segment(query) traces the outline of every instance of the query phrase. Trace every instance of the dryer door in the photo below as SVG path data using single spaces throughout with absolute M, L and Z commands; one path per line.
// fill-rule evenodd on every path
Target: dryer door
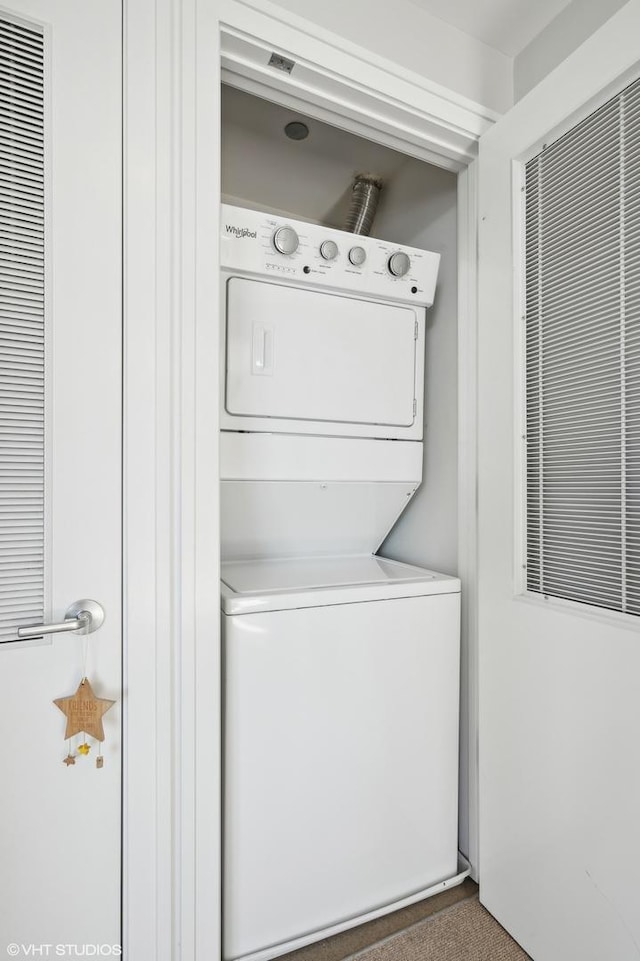
M 360 433 L 363 427 L 376 436 L 395 436 L 414 427 L 417 409 L 421 409 L 421 379 L 417 375 L 418 346 L 423 342 L 424 311 L 410 306 L 376 302 L 358 298 L 232 276 L 227 283 L 226 366 L 225 411 L 232 416 L 234 429 L 334 433 Z

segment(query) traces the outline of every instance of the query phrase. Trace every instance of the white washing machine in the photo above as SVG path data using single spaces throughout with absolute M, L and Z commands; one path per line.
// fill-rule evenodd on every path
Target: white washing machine
M 458 692 L 459 684 L 459 580 L 377 557 L 343 557 L 244 561 L 223 564 L 222 579 L 225 697 L 224 859 L 224 959 L 267 959 L 442 889 L 457 873 Z
M 421 483 L 426 307 L 433 302 L 439 255 L 237 208 L 223 207 L 222 237 L 221 440 L 222 630 L 224 647 L 224 814 L 223 959 L 263 961 L 462 881 L 457 869 L 459 580 L 378 557 L 375 553 Z

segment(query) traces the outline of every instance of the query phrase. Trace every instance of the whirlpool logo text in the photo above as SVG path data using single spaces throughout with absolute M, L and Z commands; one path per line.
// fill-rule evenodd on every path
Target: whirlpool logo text
M 234 225 L 226 224 L 226 232 L 233 235 L 238 239 L 250 238 L 251 239 L 256 239 L 257 235 L 257 231 L 252 231 L 248 228 L 244 227 L 239 227 Z

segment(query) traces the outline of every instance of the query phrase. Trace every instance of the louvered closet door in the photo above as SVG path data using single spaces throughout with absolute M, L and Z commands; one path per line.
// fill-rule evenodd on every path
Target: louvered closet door
M 526 289 L 527 585 L 530 591 L 638 615 L 640 611 L 640 81 L 636 81 L 530 160 L 526 166 Z
M 479 391 L 479 615 L 480 899 L 536 961 L 631 961 L 640 946 L 640 763 L 640 619 L 638 569 L 640 542 L 640 105 L 640 0 L 630 0 L 591 38 L 494 125 L 480 140 Z
M 45 618 L 45 413 L 44 148 L 44 34 L 23 24 L 0 19 L 0 132 L 3 147 L 0 157 L 0 459 L 0 643 L 16 639 L 17 626 Z
M 120 737 L 121 609 L 121 11 L 120 0 L 10 0 L 0 10 L 0 732 L 0 955 L 14 944 L 13 956 L 44 956 L 39 946 L 50 945 L 49 956 L 74 957 L 87 945 L 112 946 L 120 943 L 121 750 Z M 86 672 L 98 696 L 119 701 L 104 719 L 103 767 L 96 767 L 97 741 L 79 736 L 65 742 L 65 719 L 52 700 L 73 694 Z M 62 621 L 70 604 L 85 597 L 99 601 L 107 613 L 103 628 L 87 637 L 67 633 L 19 640 L 18 628 Z M 77 751 L 84 739 L 91 745 L 88 757 Z

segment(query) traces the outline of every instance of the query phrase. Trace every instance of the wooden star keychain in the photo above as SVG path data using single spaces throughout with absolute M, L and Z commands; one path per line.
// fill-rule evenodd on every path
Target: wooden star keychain
M 114 705 L 115 701 L 96 696 L 86 675 L 81 681 L 75 693 L 71 696 L 55 699 L 53 703 L 60 709 L 67 719 L 65 739 L 69 739 L 78 734 L 84 733 L 94 738 L 101 744 L 105 738 L 102 719 L 105 713 Z M 70 751 L 64 759 L 64 763 L 69 767 L 76 764 L 75 756 Z M 91 747 L 85 742 L 76 749 L 80 755 L 88 755 Z M 102 769 L 104 763 L 101 752 L 96 759 L 96 766 Z

